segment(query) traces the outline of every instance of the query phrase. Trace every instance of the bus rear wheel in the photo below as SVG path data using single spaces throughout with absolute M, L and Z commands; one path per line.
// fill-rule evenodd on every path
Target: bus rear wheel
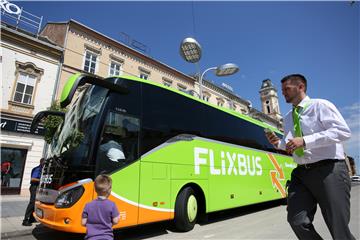
M 185 187 L 179 194 L 176 201 L 175 208 L 175 226 L 177 230 L 185 232 L 193 229 L 197 219 L 198 211 L 198 202 L 197 197 L 194 190 L 190 187 Z

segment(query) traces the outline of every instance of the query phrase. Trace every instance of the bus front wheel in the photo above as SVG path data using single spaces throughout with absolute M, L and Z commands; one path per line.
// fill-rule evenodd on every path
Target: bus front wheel
M 177 230 L 187 232 L 185 231 L 189 231 L 193 229 L 196 222 L 197 217 L 198 213 L 198 201 L 194 190 L 190 187 L 185 187 L 179 194 L 176 201 L 175 210 L 175 226 Z

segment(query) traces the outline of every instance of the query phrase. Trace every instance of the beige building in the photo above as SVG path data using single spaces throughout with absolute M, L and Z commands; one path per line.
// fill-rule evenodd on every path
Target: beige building
M 88 72 L 103 77 L 122 74 L 135 76 L 161 83 L 184 91 L 194 88 L 194 80 L 186 75 L 137 51 L 86 26 L 71 19 L 69 22 L 61 23 L 47 23 L 40 35 L 45 36 L 57 43 L 60 46 L 64 48 L 64 58 L 61 72 L 59 90 L 63 88 L 64 84 L 71 75 L 77 72 Z
M 77 72 L 88 72 L 103 77 L 122 74 L 135 76 L 157 82 L 189 93 L 194 92 L 198 92 L 199 87 L 196 79 L 152 58 L 94 30 L 74 20 L 67 21 L 69 22 L 49 23 L 48 22 L 40 34 L 47 37 L 64 48 L 64 59 L 60 76 L 60 83 L 57 95 L 59 97 L 60 92 L 66 81 L 71 75 Z M 204 100 L 216 105 L 227 107 L 246 114 L 250 112 L 250 103 L 235 94 L 208 81 L 204 81 Z
M 45 110 L 50 106 L 54 97 L 53 93 L 56 88 L 56 82 L 57 76 L 60 70 L 59 65 L 62 54 L 62 48 L 57 46 L 47 39 L 22 30 L 2 22 L 1 29 L 1 90 L 1 137 L 0 135 L 2 172 L 1 181 L 1 194 L 29 194 L 30 177 L 32 168 L 39 165 L 39 161 L 43 154 L 44 143 L 43 136 L 44 129 L 38 128 L 34 134 L 30 133 L 30 124 L 35 114 L 40 111 Z
M 135 76 L 157 82 L 177 89 L 192 94 L 199 92 L 199 84 L 196 79 L 152 58 L 94 30 L 74 20 L 66 22 L 47 23 L 41 32 L 41 35 L 45 36 L 64 48 L 64 56 L 60 76 L 60 83 L 57 92 L 58 99 L 62 88 L 69 77 L 76 72 L 88 72 L 103 77 L 122 74 Z M 203 99 L 215 105 L 222 106 L 254 117 L 276 127 L 281 127 L 280 117 L 280 110 L 276 108 L 276 113 L 267 115 L 252 108 L 250 102 L 230 91 L 209 81 L 204 80 L 203 87 Z M 275 104 L 276 100 L 273 96 L 270 100 Z M 262 97 L 263 102 L 268 100 Z

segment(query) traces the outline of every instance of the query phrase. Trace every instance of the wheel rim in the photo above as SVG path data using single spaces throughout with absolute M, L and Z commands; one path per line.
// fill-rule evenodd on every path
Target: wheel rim
M 197 215 L 197 201 L 194 195 L 190 195 L 190 196 L 187 203 L 187 208 L 188 218 L 190 222 L 193 222 L 195 219 Z

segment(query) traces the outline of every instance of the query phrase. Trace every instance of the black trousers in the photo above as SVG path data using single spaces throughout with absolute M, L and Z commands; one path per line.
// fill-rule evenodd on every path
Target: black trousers
M 298 167 L 294 169 L 291 176 L 291 180 L 288 191 L 288 208 L 287 206 L 288 215 L 287 219 L 296 235 L 299 239 L 316 240 L 322 238 L 316 231 L 312 223 L 318 204 L 321 210 L 324 219 L 333 239 L 340 240 L 340 239 L 347 240 L 355 239 L 350 230 L 348 225 L 350 220 L 350 197 L 351 183 L 345 161 L 323 160 L 327 162 L 308 169 L 302 167 Z
M 26 209 L 24 220 L 25 221 L 33 221 L 36 219 L 33 216 L 33 214 L 35 206 L 35 202 L 36 192 L 38 185 L 32 184 L 31 184 L 29 189 L 30 193 L 30 199 L 28 205 Z

